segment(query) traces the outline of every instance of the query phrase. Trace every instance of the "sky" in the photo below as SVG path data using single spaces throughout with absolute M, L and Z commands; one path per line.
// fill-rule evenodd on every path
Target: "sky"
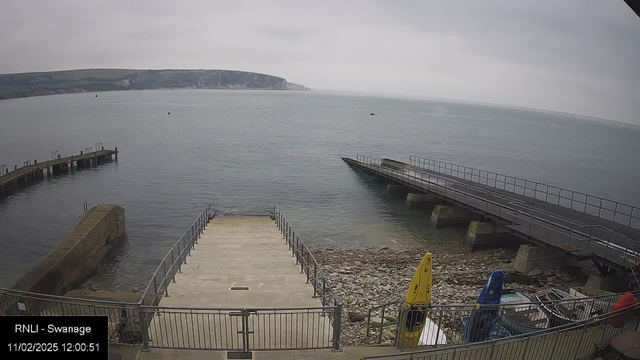
M 509 105 L 572 113 L 640 125 L 640 18 L 621 0 L 446 0 L 289 1 L 95 0 L 0 0 L 0 73 L 105 67 L 147 69 L 181 68 L 245 70 L 276 75 L 318 90 L 347 91 L 448 99 Z

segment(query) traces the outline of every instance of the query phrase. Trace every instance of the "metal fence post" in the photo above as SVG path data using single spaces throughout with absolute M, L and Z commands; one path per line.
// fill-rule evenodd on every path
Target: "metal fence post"
M 317 263 L 314 263 L 314 270 L 313 281 L 313 285 L 314 293 L 312 297 L 315 298 L 317 298 Z
M 553 357 L 555 354 L 556 353 L 558 340 L 560 336 L 564 336 L 564 333 L 562 332 L 557 332 L 556 335 L 556 339 L 552 348 L 549 356 L 549 360 L 554 360 L 554 357 Z
M 166 261 L 165 263 L 164 259 L 162 263 L 164 276 L 162 284 L 163 282 L 165 289 L 165 297 L 169 297 L 168 290 L 167 278 L 166 273 Z
M 436 337 L 435 344 L 435 348 L 437 348 L 439 337 L 441 326 L 444 309 L 440 309 L 440 314 L 438 322 L 438 326 L 436 330 Z
M 326 279 L 323 275 L 323 281 L 322 294 L 322 304 L 324 307 L 325 303 L 325 299 L 326 283 Z M 639 323 L 640 325 L 640 322 Z
M 171 250 L 171 254 L 172 266 L 171 264 L 172 272 L 172 280 L 175 284 L 175 262 L 174 258 L 173 247 Z
M 142 336 L 142 351 L 150 351 L 148 346 L 149 338 L 147 322 L 145 316 L 142 306 L 139 304 L 137 304 L 138 315 L 139 319 L 140 329 Z
M 341 320 L 342 308 L 342 304 L 337 304 L 334 309 L 334 313 L 333 336 L 333 347 L 332 351 L 341 351 L 341 343 L 340 345 L 341 338 Z
M 522 353 L 522 360 L 525 360 L 529 344 L 531 338 L 526 338 L 526 343 L 524 349 Z
M 578 342 L 576 347 L 576 351 L 573 358 L 579 358 L 580 356 L 578 355 L 581 348 L 580 343 L 581 345 L 586 331 L 587 325 L 586 321 L 585 323 L 582 330 L 579 342 Z M 593 309 L 593 304 L 592 307 Z
M 308 248 L 307 251 L 306 268 L 306 283 L 309 284 L 310 276 L 310 252 Z

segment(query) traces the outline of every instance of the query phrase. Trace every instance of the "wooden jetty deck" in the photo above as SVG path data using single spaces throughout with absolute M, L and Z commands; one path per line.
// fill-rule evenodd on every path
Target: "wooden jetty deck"
M 640 231 L 622 223 L 537 199 L 445 174 L 418 166 L 387 159 L 375 159 L 358 155 L 357 159 L 343 158 L 344 161 L 353 167 L 362 169 L 378 176 L 413 189 L 417 192 L 433 193 L 448 203 L 463 207 L 503 225 L 513 234 L 530 242 L 545 247 L 554 247 L 581 260 L 592 259 L 604 265 L 625 271 L 638 270 L 638 256 L 640 252 Z M 637 216 L 632 208 L 630 216 Z M 628 220 L 629 225 L 634 222 Z
M 118 152 L 117 147 L 113 150 L 105 150 L 103 147 L 101 150 L 85 152 L 83 151 L 78 155 L 63 157 L 59 155 L 54 159 L 42 162 L 36 160 L 32 163 L 27 160 L 20 169 L 16 164 L 11 172 L 4 164 L 0 169 L 0 198 L 5 197 L 12 193 L 19 188 L 28 186 L 37 180 L 43 179 L 46 173 L 47 176 L 63 174 L 75 168 L 84 168 L 104 163 L 118 158 Z

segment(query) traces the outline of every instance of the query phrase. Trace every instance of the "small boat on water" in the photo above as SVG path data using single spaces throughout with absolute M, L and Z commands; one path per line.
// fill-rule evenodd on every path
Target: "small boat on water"
M 544 329 L 549 327 L 549 318 L 539 305 L 531 303 L 530 299 L 524 295 L 518 292 L 510 290 L 504 290 L 501 299 L 502 306 L 499 313 L 499 321 L 506 329 L 514 335 L 528 333 Z
M 554 327 L 563 325 L 580 320 L 585 317 L 585 302 L 581 301 L 575 297 L 561 290 L 553 288 L 553 289 L 540 291 L 534 295 L 535 299 L 549 317 L 550 327 Z

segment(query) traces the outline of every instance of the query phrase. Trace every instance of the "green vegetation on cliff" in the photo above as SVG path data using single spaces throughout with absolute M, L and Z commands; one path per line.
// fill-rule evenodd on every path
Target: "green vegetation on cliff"
M 120 69 L 87 69 L 63 71 L 9 74 L 0 75 L 0 99 L 56 94 L 83 92 L 120 90 L 182 88 L 207 89 L 242 89 L 309 90 L 301 85 L 288 83 L 284 78 L 251 72 L 224 70 L 142 70 Z

